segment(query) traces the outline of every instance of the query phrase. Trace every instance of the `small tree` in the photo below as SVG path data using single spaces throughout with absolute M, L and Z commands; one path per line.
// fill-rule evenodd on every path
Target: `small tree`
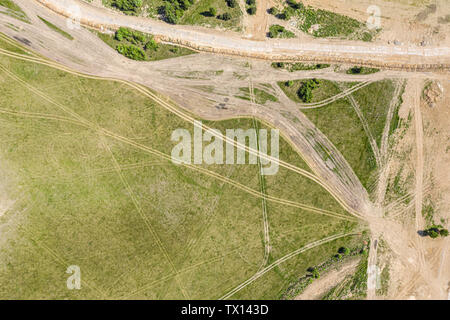
M 232 16 L 231 15 L 230 13 L 226 12 L 227 13 L 223 13 L 223 14 L 218 16 L 219 19 L 226 21 L 230 20 Z
M 316 279 L 320 278 L 320 274 L 319 272 L 315 267 L 312 271 L 312 277 Z
M 272 7 L 268 9 L 268 13 L 272 15 L 276 15 L 279 14 L 279 10 L 275 7 Z
M 340 247 L 338 251 L 339 253 L 344 255 L 348 255 L 350 252 L 349 248 L 345 247 Z
M 216 10 L 214 7 L 210 7 L 208 11 L 209 15 L 212 17 L 216 16 L 217 11 Z
M 285 85 L 288 87 L 294 86 L 292 85 L 294 84 L 293 80 L 290 80 L 286 81 Z
M 442 237 L 447 237 L 449 233 L 447 229 L 441 229 L 439 232 Z
M 430 237 L 433 238 L 433 239 L 438 237 L 439 236 L 439 232 L 438 232 L 435 230 L 430 230 L 427 232 Z
M 151 39 L 145 44 L 144 49 L 147 50 L 151 50 L 156 51 L 158 49 L 158 45 L 154 39 L 153 38 Z
M 230 8 L 235 8 L 237 5 L 237 0 L 226 0 L 227 4 Z
M 246 3 L 250 6 L 252 6 L 256 4 L 256 0 L 247 0 Z
M 256 8 L 255 6 L 251 6 L 253 7 L 249 7 L 247 10 L 247 13 L 251 15 L 257 14 L 256 13 Z

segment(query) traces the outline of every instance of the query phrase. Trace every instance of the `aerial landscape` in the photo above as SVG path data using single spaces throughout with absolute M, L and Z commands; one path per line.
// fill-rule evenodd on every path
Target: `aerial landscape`
M 0 0 L 0 300 L 298 300 L 410 300 L 450 300 L 450 129 L 450 2 L 443 0 Z

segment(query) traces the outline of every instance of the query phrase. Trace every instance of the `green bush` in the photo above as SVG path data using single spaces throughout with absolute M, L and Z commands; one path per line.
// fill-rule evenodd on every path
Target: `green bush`
M 288 0 L 286 1 L 289 6 L 290 7 L 295 10 L 299 10 L 299 9 L 303 8 L 303 4 L 300 2 L 298 2 L 298 3 L 293 0 Z
M 230 13 L 226 12 L 227 13 L 224 13 L 218 16 L 219 19 L 226 21 L 230 20 L 232 17 Z
M 313 97 L 313 89 L 317 88 L 320 84 L 320 80 L 316 79 L 310 79 L 306 81 L 303 81 L 301 86 L 298 91 L 297 94 L 302 101 L 306 103 L 310 103 L 312 101 Z
M 238 5 L 237 0 L 226 0 L 227 5 L 231 8 L 234 8 Z
M 147 41 L 144 46 L 144 50 L 151 50 L 156 51 L 158 49 L 158 45 L 154 39 L 151 39 Z
M 144 51 L 140 48 L 134 45 L 119 44 L 116 48 L 117 51 L 126 57 L 134 60 L 143 61 L 147 60 L 147 57 Z
M 268 9 L 268 13 L 272 15 L 277 15 L 279 14 L 279 10 L 275 7 L 272 7 Z
M 247 10 L 247 13 L 251 15 L 257 14 L 256 13 L 256 8 L 255 6 L 251 6 L 253 7 L 249 7 Z
M 178 23 L 178 22 L 181 18 L 183 15 L 184 11 L 188 10 L 190 6 L 194 3 L 194 0 L 163 0 L 165 1 L 163 6 L 159 8 L 160 14 L 164 15 L 164 20 L 169 23 L 174 24 Z
M 312 277 L 316 279 L 320 278 L 320 274 L 319 272 L 315 267 L 312 271 Z
M 278 18 L 283 20 L 287 20 L 291 19 L 291 18 L 295 13 L 295 9 L 294 9 L 291 7 L 287 7 L 278 15 L 277 16 Z
M 137 12 L 142 5 L 142 0 L 113 0 L 111 3 L 112 6 L 115 7 L 120 10 L 127 14 L 132 14 L 137 13 Z
M 441 225 L 434 225 L 429 228 L 425 230 L 424 229 L 424 234 L 429 236 L 434 239 L 435 238 L 436 238 L 439 236 L 445 237 L 448 236 L 448 230 L 446 229 Z
M 214 7 L 210 7 L 208 11 L 209 15 L 212 17 L 214 17 L 216 15 L 217 11 Z
M 348 255 L 350 252 L 349 248 L 345 247 L 340 247 L 338 251 L 338 253 L 345 255 Z
M 295 34 L 293 32 L 286 30 L 283 26 L 279 25 L 272 25 L 269 27 L 269 31 L 268 36 L 271 38 L 290 38 L 295 37 Z
M 121 27 L 116 31 L 115 36 L 116 40 L 120 41 L 125 40 L 126 40 L 136 45 L 141 44 L 146 40 L 146 36 L 141 32 L 132 30 L 124 27 Z

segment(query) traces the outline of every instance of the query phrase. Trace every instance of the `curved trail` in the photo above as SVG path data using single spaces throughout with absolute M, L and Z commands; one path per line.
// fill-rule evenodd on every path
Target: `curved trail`
M 354 235 L 358 235 L 358 233 L 349 233 L 345 234 L 340 234 L 327 237 L 311 243 L 304 246 L 288 254 L 277 260 L 265 268 L 257 272 L 251 277 L 230 291 L 220 298 L 220 300 L 224 300 L 229 298 L 265 274 L 277 266 L 299 254 L 316 247 L 331 241 L 348 236 Z
M 339 93 L 331 97 L 325 99 L 321 101 L 312 103 L 298 103 L 300 109 L 312 109 L 324 106 L 342 98 L 346 97 L 352 93 L 372 83 L 374 81 L 365 81 L 353 86 L 352 87 L 342 91 Z
M 380 152 L 376 141 L 374 137 L 371 129 L 358 103 L 354 98 L 351 93 L 347 95 L 346 94 L 347 101 L 348 100 L 353 108 L 359 119 L 363 127 L 365 133 L 368 139 L 373 153 L 377 164 L 377 167 L 380 168 L 382 167 Z

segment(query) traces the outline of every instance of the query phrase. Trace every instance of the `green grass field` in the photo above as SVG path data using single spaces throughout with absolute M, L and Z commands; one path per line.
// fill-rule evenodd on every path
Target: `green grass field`
M 370 84 L 356 91 L 352 94 L 358 103 L 364 116 L 368 123 L 372 133 L 379 147 L 390 103 L 393 98 L 395 87 L 392 80 L 382 80 Z
M 0 55 L 0 151 L 2 186 L 1 206 L 7 200 L 14 204 L 0 217 L 0 298 L 19 299 L 45 298 L 52 299 L 127 298 L 164 299 L 190 298 L 199 299 L 216 299 L 252 276 L 262 265 L 264 253 L 262 199 L 224 181 L 184 166 L 176 165 L 162 156 L 152 153 L 149 148 L 169 156 L 175 143 L 170 141 L 172 130 L 184 128 L 192 132 L 193 126 L 134 89 L 118 82 L 88 79 L 45 66 Z M 359 223 L 322 215 L 283 204 L 267 201 L 267 211 L 271 245 L 269 263 L 313 241 L 332 235 L 359 230 Z M 341 246 L 362 240 L 358 236 L 342 238 L 322 245 L 288 260 L 236 294 L 231 298 L 280 298 L 292 281 L 305 274 L 307 267 L 324 262 Z M 266 194 L 343 214 L 347 214 L 324 189 L 306 178 L 281 168 L 277 175 L 265 177 Z M 205 165 L 198 166 L 256 190 L 261 190 L 258 165 Z M 253 128 L 253 119 L 232 119 L 218 122 L 202 121 L 207 125 L 223 131 L 228 128 Z M 309 168 L 285 140 L 280 140 L 280 158 L 302 168 Z M 67 269 L 72 264 L 81 268 L 82 290 L 67 290 Z M 9 50 L 10 46 L 0 41 L 0 47 Z

